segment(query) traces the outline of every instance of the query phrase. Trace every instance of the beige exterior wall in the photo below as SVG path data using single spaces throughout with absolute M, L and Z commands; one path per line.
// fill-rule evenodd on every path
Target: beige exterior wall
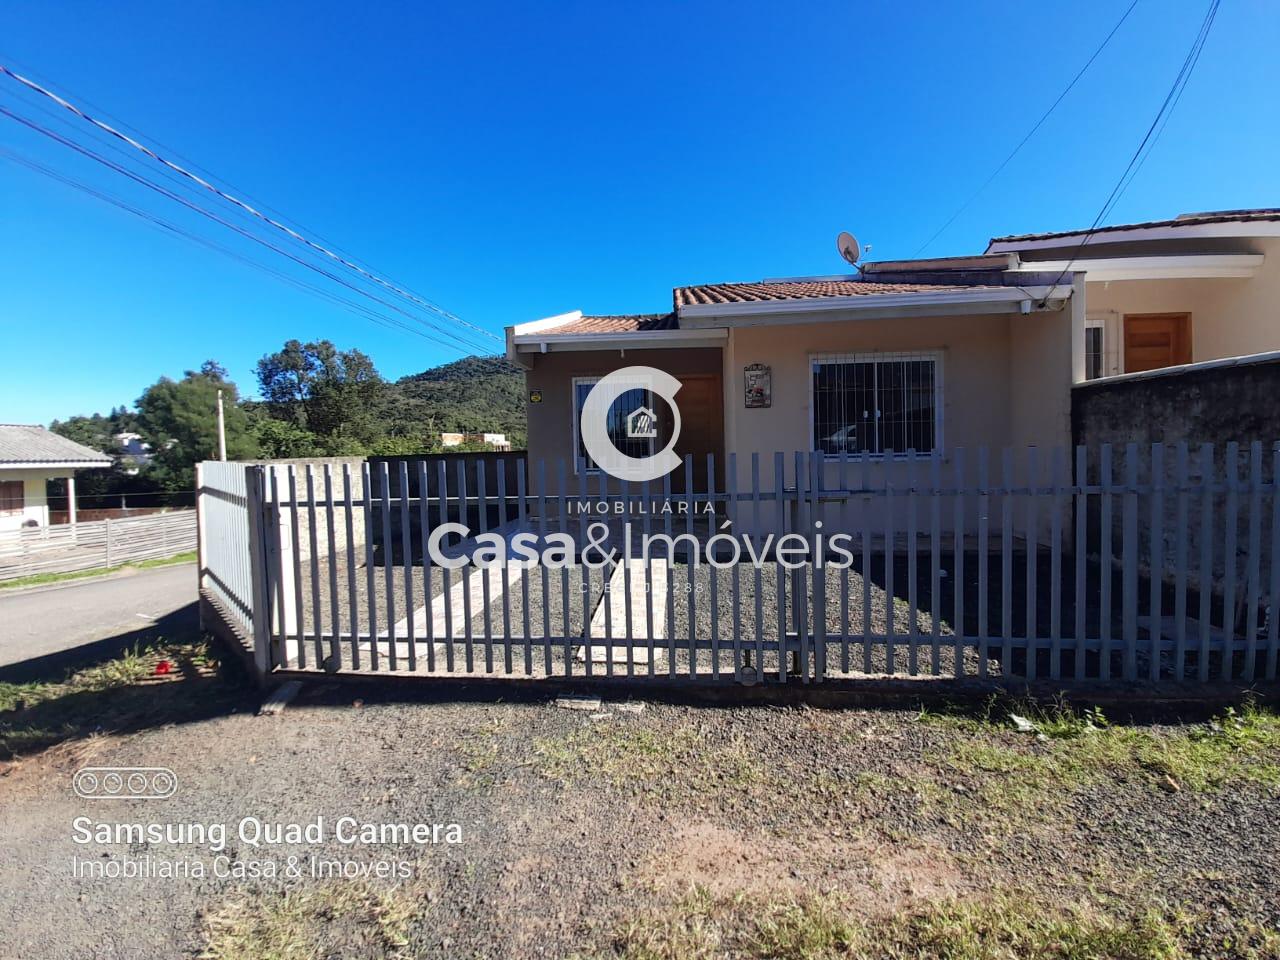
M 48 527 L 49 519 L 46 484 L 48 480 L 67 476 L 68 470 L 10 469 L 0 469 L 0 479 L 5 481 L 20 480 L 24 483 L 24 510 L 20 513 L 12 513 L 0 514 L 0 532 L 19 529 L 33 521 L 40 527 Z
M 856 353 L 935 352 L 941 355 L 942 403 L 942 442 L 943 449 L 991 447 L 993 465 L 999 462 L 998 448 L 1008 445 L 1067 446 L 1070 437 L 1069 414 L 1071 374 L 1070 315 L 1068 310 L 1022 315 L 998 315 L 788 324 L 732 329 L 726 355 L 726 448 L 737 452 L 739 485 L 749 484 L 751 453 L 760 453 L 762 483 L 773 483 L 773 453 L 782 451 L 788 456 L 787 483 L 792 482 L 793 451 L 811 446 L 810 357 L 821 353 Z M 756 361 L 772 366 L 772 405 L 768 408 L 744 408 L 744 367 Z M 907 464 L 875 462 L 870 480 L 882 483 L 887 469 L 894 483 L 905 482 Z M 838 480 L 839 464 L 830 462 L 826 467 L 829 483 Z
M 622 367 L 638 365 L 652 366 L 676 375 L 698 373 L 720 373 L 722 352 L 717 348 L 690 348 L 685 349 L 631 350 L 625 351 L 570 351 L 533 355 L 534 367 L 526 373 L 526 404 L 529 460 L 534 464 L 541 459 L 546 460 L 549 479 L 554 484 L 556 462 L 563 459 L 569 472 L 574 467 L 572 391 L 574 378 L 602 376 Z M 542 403 L 528 403 L 528 394 L 540 390 Z
M 1090 319 L 1103 320 L 1109 363 L 1105 369 L 1106 374 L 1123 373 L 1122 317 L 1128 313 L 1189 312 L 1192 316 L 1192 362 L 1280 350 L 1280 240 L 1254 240 L 1250 251 L 1267 257 L 1253 278 L 1227 279 L 1142 280 L 1087 283 L 1087 312 Z
M 1040 448 L 1041 471 L 1047 470 L 1054 446 L 1066 450 L 1070 443 L 1070 397 L 1073 357 L 1071 306 L 1058 311 L 927 318 L 864 320 L 855 317 L 823 322 L 783 322 L 731 329 L 723 349 L 573 352 L 539 355 L 527 376 L 527 389 L 543 393 L 541 404 L 527 404 L 530 463 L 546 458 L 552 484 L 556 460 L 572 461 L 572 384 L 574 377 L 599 376 L 626 365 L 651 365 L 675 374 L 721 371 L 724 385 L 725 453 L 737 453 L 737 490 L 750 491 L 752 453 L 759 453 L 761 490 L 773 488 L 775 451 L 784 453 L 784 483 L 794 484 L 795 452 L 811 448 L 810 358 L 816 354 L 931 352 L 941 356 L 943 483 L 955 482 L 955 447 L 965 447 L 966 483 L 977 484 L 978 447 L 989 447 L 990 483 L 998 483 L 1002 448 L 1014 446 L 1019 479 L 1029 444 Z M 850 482 L 907 484 L 909 466 L 903 459 L 871 461 L 866 468 L 850 459 Z M 744 367 L 759 362 L 772 367 L 772 405 L 767 408 L 745 408 Z M 863 503 L 851 502 L 842 519 L 838 505 L 823 508 L 826 521 L 859 530 L 865 521 L 878 531 L 883 517 L 862 515 Z M 834 488 L 839 482 L 840 463 L 832 459 L 825 464 L 827 485 Z M 930 468 L 923 462 L 916 467 L 915 482 L 926 484 Z M 750 530 L 750 509 L 739 511 L 738 530 Z M 972 506 L 966 513 L 966 529 L 977 528 Z M 952 504 L 944 499 L 945 516 L 951 517 Z M 772 524 L 772 505 L 761 519 Z
M 1010 413 L 1008 444 L 1014 447 L 1036 446 L 1041 448 L 1068 447 L 1071 439 L 1070 406 L 1072 375 L 1072 326 L 1069 308 L 1057 313 L 1046 312 L 1011 317 L 1009 324 L 1010 345 L 1007 401 Z

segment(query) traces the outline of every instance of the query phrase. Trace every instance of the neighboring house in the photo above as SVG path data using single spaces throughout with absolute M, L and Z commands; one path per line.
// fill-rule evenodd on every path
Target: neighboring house
M 137 475 L 151 460 L 153 455 L 151 445 L 143 440 L 140 434 L 128 432 L 113 435 L 113 441 L 119 449 L 116 459 L 119 466 L 128 474 L 132 476 Z
M 827 474 L 834 481 L 840 455 L 872 460 L 875 475 L 886 469 L 884 455 L 989 446 L 997 470 L 1000 447 L 1066 447 L 1071 443 L 1071 386 L 1088 378 L 1280 348 L 1280 209 L 1185 215 L 1174 220 L 1101 228 L 1082 246 L 1087 231 L 996 238 L 983 255 L 863 264 L 855 275 L 675 287 L 670 313 L 595 317 L 575 312 L 507 328 L 507 356 L 526 369 L 529 458 L 566 461 L 578 472 L 597 474 L 578 438 L 578 412 L 592 384 L 607 372 L 631 365 L 655 366 L 679 378 L 682 427 L 675 452 L 695 455 L 697 485 L 705 484 L 705 455 L 712 452 L 721 481 L 727 454 L 736 454 L 738 489 L 749 486 L 752 454 L 759 454 L 762 483 L 771 484 L 775 451 L 786 453 L 790 483 L 794 450 L 828 453 Z M 618 448 L 638 456 L 624 418 L 643 403 L 657 410 L 659 439 L 670 434 L 665 404 L 637 392 L 608 426 Z M 892 463 L 895 479 L 906 465 Z M 679 469 L 672 487 L 682 489 Z
M 74 523 L 76 519 L 74 476 L 76 470 L 111 467 L 113 461 L 109 456 L 51 432 L 41 426 L 0 424 L 0 532 L 19 529 L 25 526 L 48 526 L 49 514 L 46 490 L 47 480 L 66 479 L 69 505 L 69 522 Z
M 1086 276 L 1086 375 L 1088 379 L 1190 363 L 1251 355 L 1280 349 L 1280 208 L 1178 215 L 1175 219 L 1098 228 L 1081 249 L 1086 230 L 994 238 L 986 253 L 1016 256 L 1024 269 L 1061 269 L 1072 257 L 1071 269 Z
M 507 451 L 511 449 L 511 445 L 504 433 L 472 433 L 468 434 L 447 432 L 441 434 L 441 446 L 447 448 L 460 446 L 465 443 L 483 443 L 499 451 Z

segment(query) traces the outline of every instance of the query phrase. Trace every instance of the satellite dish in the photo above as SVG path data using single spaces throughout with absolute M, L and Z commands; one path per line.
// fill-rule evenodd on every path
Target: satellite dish
M 861 250 L 855 237 L 848 232 L 841 232 L 837 238 L 837 248 L 840 255 L 849 263 L 856 266 L 861 254 Z

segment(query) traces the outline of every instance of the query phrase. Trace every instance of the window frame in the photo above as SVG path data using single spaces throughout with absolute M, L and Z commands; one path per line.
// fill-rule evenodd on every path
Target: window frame
M 580 385 L 593 385 L 603 379 L 603 375 L 590 375 L 572 377 L 570 403 L 571 409 L 572 443 L 571 452 L 574 475 L 595 476 L 605 472 L 598 465 L 586 466 L 586 457 L 579 456 L 580 436 L 580 419 L 581 411 L 578 404 L 578 389 Z M 649 438 L 649 455 L 652 456 L 656 451 L 656 442 L 654 438 Z M 633 389 L 646 389 L 642 383 L 637 383 Z
M 10 484 L 16 485 L 18 490 L 17 499 L 18 506 L 15 508 L 3 506 L 6 498 L 0 493 L 0 516 L 16 516 L 25 514 L 26 507 L 25 498 L 25 480 L 0 480 L 0 488 Z
M 1086 316 L 1084 328 L 1085 342 L 1083 346 L 1085 361 L 1085 382 L 1104 378 L 1111 375 L 1108 351 L 1107 318 L 1099 316 Z M 1088 373 L 1088 330 L 1099 329 L 1099 373 L 1097 377 L 1089 378 Z
M 945 453 L 943 400 L 944 394 L 944 350 L 907 350 L 902 351 L 840 352 L 810 353 L 806 370 L 808 399 L 809 443 L 811 452 L 818 452 L 816 433 L 816 398 L 814 388 L 814 376 L 817 364 L 832 363 L 885 363 L 907 361 L 931 361 L 934 366 L 933 398 L 934 428 L 934 446 L 930 451 L 913 451 L 921 457 Z M 840 462 L 844 456 L 851 461 L 899 461 L 908 459 L 908 452 L 895 450 L 891 459 L 883 453 L 823 453 L 825 462 Z

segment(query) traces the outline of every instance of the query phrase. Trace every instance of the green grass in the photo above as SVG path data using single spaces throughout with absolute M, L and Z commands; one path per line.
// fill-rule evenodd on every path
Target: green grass
M 0 590 L 36 586 L 100 576 L 128 569 L 146 569 L 196 561 L 196 551 L 189 551 L 170 557 L 147 560 L 104 568 L 62 573 L 46 573 L 0 582 Z
M 288 890 L 239 895 L 225 902 L 206 917 L 204 960 L 310 960 L 317 957 L 358 957 L 405 958 L 408 926 L 418 907 L 404 887 L 380 892 L 365 884 L 353 881 L 297 887 Z
M 63 681 L 49 682 L 39 681 L 17 684 L 0 682 L 0 713 L 6 713 L 21 708 L 26 709 L 70 695 L 80 693 L 97 693 L 132 684 L 153 672 L 158 657 L 153 653 L 144 654 L 140 644 L 111 661 L 70 674 Z
M 873 957 L 896 960 L 1170 960 L 1190 956 L 1187 921 L 1150 905 L 1134 911 L 1117 902 L 1054 907 L 1012 894 L 925 904 L 890 916 L 868 917 L 866 910 L 833 895 L 764 901 L 744 896 L 718 899 L 698 888 L 676 903 L 622 923 L 612 944 L 612 955 L 629 960 L 704 960 L 720 957 L 768 960 L 827 960 Z
M 460 762 L 459 782 L 468 787 L 484 789 L 494 786 L 499 768 L 500 752 L 498 736 L 505 728 L 505 721 L 493 718 L 486 723 L 460 733 L 456 745 Z
M 111 661 L 69 673 L 61 680 L 0 684 L 0 758 L 9 758 L 42 749 L 62 741 L 101 731 L 127 729 L 149 721 L 168 722 L 196 712 L 214 710 L 240 696 L 238 688 L 221 677 L 221 665 L 203 641 L 160 641 L 147 645 L 139 645 Z M 169 674 L 157 675 L 157 664 L 164 659 L 171 667 Z
M 1065 807 L 1080 788 L 1106 781 L 1127 782 L 1152 791 L 1210 793 L 1235 785 L 1280 786 L 1280 715 L 1252 704 L 1226 711 L 1210 723 L 1155 727 L 1110 724 L 1100 710 L 1077 711 L 1063 701 L 1044 707 L 1025 702 L 1012 704 L 1012 711 L 1036 724 L 1037 733 L 1016 732 L 1008 718 L 1010 704 L 994 703 L 975 714 L 920 714 L 920 721 L 944 726 L 943 735 L 930 734 L 921 763 L 888 770 L 859 769 L 856 738 L 847 735 L 839 742 L 849 761 L 824 767 L 765 763 L 748 741 L 694 723 L 660 734 L 641 724 L 615 720 L 577 727 L 566 734 L 534 741 L 534 765 L 543 775 L 567 784 L 606 785 L 659 803 L 687 803 L 719 809 L 740 809 L 768 796 L 774 802 L 802 803 L 836 822 L 864 820 L 878 809 L 907 803 L 909 809 L 955 821 L 979 808 L 1003 814 L 983 821 L 1011 831 L 1040 813 Z
M 534 741 L 535 765 L 545 776 L 566 783 L 597 783 L 602 780 L 624 789 L 641 791 L 654 798 L 671 797 L 733 800 L 745 797 L 768 780 L 767 773 L 746 742 L 736 739 L 716 739 L 692 724 L 661 735 L 644 726 L 616 719 L 574 729 L 568 736 L 541 738 Z
M 931 757 L 938 767 L 979 780 L 978 795 L 987 803 L 1005 812 L 1065 802 L 1073 788 L 1108 779 L 1136 779 L 1155 789 L 1169 791 L 1214 792 L 1234 784 L 1280 785 L 1280 715 L 1249 702 L 1239 709 L 1229 708 L 1211 722 L 1166 729 L 1110 725 L 1097 709 L 1079 714 L 1063 703 L 1046 710 L 1022 704 L 1020 714 L 1035 723 L 1040 735 L 1013 732 L 1007 722 L 960 721 L 951 747 Z

